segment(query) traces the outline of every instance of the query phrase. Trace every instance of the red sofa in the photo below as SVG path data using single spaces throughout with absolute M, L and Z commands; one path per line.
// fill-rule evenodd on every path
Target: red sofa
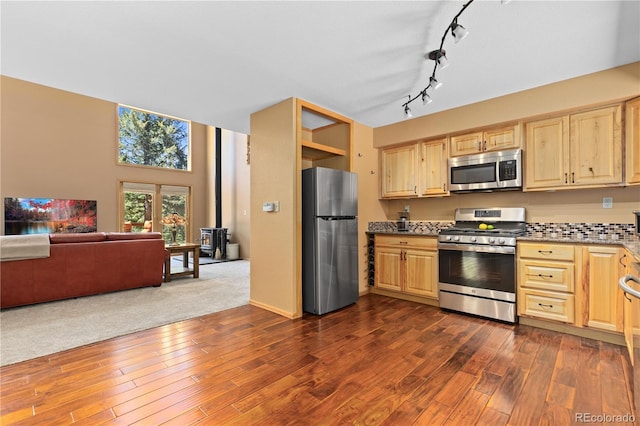
M 0 262 L 0 308 L 5 308 L 129 289 L 150 286 L 161 286 L 163 279 L 163 270 L 165 255 L 164 242 L 160 233 L 106 233 L 50 234 L 50 257 Z

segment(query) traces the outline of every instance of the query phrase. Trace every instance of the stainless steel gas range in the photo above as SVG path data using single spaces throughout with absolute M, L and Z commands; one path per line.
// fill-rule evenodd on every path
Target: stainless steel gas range
M 512 323 L 516 323 L 516 237 L 525 233 L 526 228 L 524 208 L 456 208 L 454 226 L 440 231 L 438 239 L 439 259 L 439 296 L 441 308 L 467 313 Z

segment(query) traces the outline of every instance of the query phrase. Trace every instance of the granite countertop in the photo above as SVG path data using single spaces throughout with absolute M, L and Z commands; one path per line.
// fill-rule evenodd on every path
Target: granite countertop
M 573 236 L 569 237 L 552 234 L 545 234 L 538 233 L 534 234 L 529 234 L 517 237 L 517 241 L 544 242 L 578 244 L 619 245 L 624 247 L 630 251 L 635 257 L 636 261 L 640 262 L 640 240 L 637 236 L 624 238 L 619 238 L 608 235 L 595 235 L 584 238 L 578 238 Z M 439 231 L 435 230 L 430 230 L 422 232 L 384 230 L 386 231 L 367 231 L 366 233 L 372 235 L 392 235 L 415 236 L 438 237 Z
M 617 235 L 613 237 L 606 235 L 600 235 L 588 236 L 585 238 L 565 237 L 550 235 L 528 235 L 517 237 L 517 241 L 521 241 L 561 243 L 581 244 L 616 245 L 622 246 L 629 250 L 636 258 L 640 263 L 640 240 L 636 237 L 618 238 Z
M 439 231 L 435 230 L 430 231 L 419 232 L 407 231 L 366 231 L 366 234 L 375 235 L 391 235 L 412 236 L 427 236 L 436 237 L 439 235 Z
M 640 263 L 640 241 L 629 241 L 623 243 L 624 247 L 630 251 L 635 258 L 636 262 Z

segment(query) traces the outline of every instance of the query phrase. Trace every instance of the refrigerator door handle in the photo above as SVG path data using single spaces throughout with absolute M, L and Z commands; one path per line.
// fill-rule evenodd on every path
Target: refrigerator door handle
M 322 220 L 332 221 L 341 220 L 353 220 L 357 218 L 354 216 L 318 216 L 317 218 L 321 219 Z

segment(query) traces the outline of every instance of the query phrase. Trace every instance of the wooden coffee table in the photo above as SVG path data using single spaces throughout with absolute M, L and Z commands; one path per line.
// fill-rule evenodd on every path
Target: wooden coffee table
M 184 244 L 165 245 L 165 249 L 169 251 L 169 257 L 165 261 L 165 267 L 164 282 L 170 282 L 172 277 L 187 276 L 191 275 L 195 278 L 199 278 L 199 262 L 200 244 L 188 243 L 182 243 Z M 183 253 L 183 268 L 179 271 L 171 272 L 171 256 L 178 253 Z M 193 267 L 189 269 L 189 252 L 193 253 L 192 257 L 193 259 Z

